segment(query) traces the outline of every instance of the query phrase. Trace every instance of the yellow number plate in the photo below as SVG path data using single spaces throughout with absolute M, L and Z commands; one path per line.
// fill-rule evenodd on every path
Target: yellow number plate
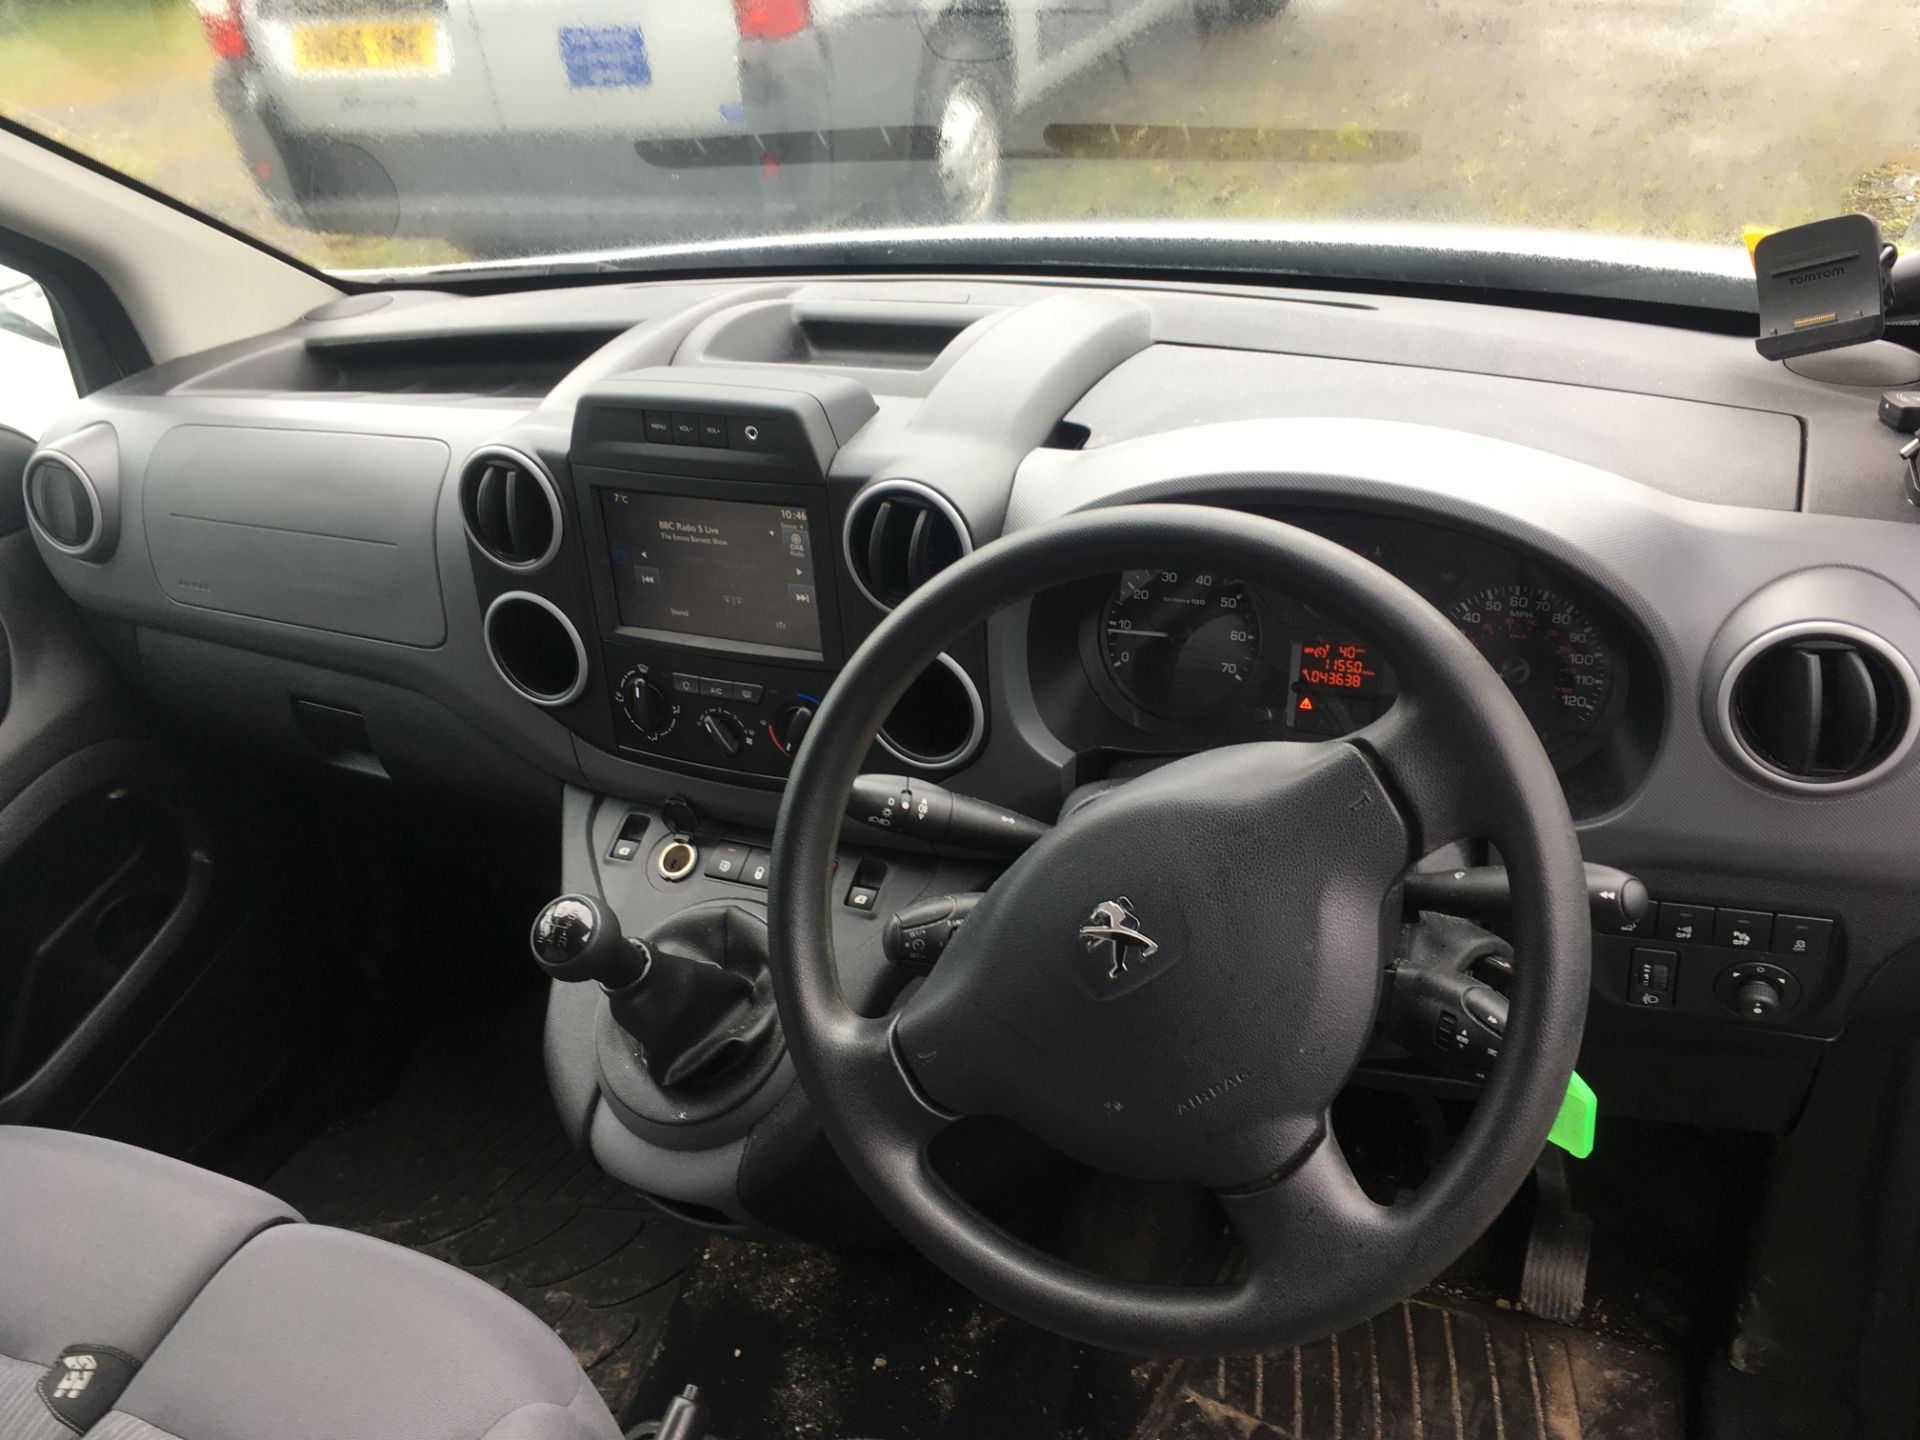
M 437 26 L 431 22 L 364 22 L 297 27 L 293 34 L 295 67 L 302 71 L 418 70 L 435 68 L 437 56 Z

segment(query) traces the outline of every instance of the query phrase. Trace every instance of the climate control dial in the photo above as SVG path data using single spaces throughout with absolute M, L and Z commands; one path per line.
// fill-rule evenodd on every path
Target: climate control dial
M 768 724 L 769 736 L 774 746 L 782 755 L 791 757 L 797 750 L 813 720 L 814 710 L 810 705 L 796 703 L 782 708 Z
M 679 713 L 678 708 L 663 690 L 637 668 L 624 675 L 616 688 L 616 701 L 627 720 L 648 740 L 658 740 L 671 731 Z
M 698 722 L 700 731 L 710 744 L 723 755 L 730 758 L 738 755 L 747 738 L 746 728 L 739 718 L 727 710 L 711 709 L 702 713 Z

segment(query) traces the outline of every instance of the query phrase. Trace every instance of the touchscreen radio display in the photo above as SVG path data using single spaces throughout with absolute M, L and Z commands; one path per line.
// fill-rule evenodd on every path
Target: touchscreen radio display
M 767 647 L 798 656 L 821 658 L 822 647 L 811 533 L 805 508 L 604 489 L 600 492 L 621 625 L 629 628 Z

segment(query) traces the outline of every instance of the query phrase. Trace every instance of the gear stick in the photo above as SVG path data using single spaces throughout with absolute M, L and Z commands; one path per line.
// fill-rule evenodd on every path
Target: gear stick
M 713 1080 L 743 1060 L 774 1033 L 775 1015 L 766 969 L 766 927 L 757 916 L 736 906 L 705 907 L 674 917 L 648 941 L 624 936 L 613 913 L 592 897 L 573 893 L 548 902 L 534 922 L 530 941 L 536 960 L 552 978 L 566 982 L 598 981 L 607 994 L 613 1019 L 637 1042 L 650 1077 L 663 1091 Z
M 549 902 L 537 916 L 530 939 L 536 960 L 553 979 L 570 982 L 597 980 L 610 994 L 645 978 L 652 958 L 644 944 L 626 939 L 617 922 L 599 902 L 585 895 L 571 894 Z

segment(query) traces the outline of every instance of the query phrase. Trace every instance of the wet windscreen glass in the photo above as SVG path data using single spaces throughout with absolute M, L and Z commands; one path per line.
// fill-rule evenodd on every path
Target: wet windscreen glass
M 1856 209 L 1874 215 L 1890 240 L 1915 240 L 1920 143 L 1913 102 L 1919 21 L 1910 7 L 1852 0 L 1033 0 L 961 5 L 918 0 L 0 0 L 0 113 L 325 270 L 375 272 L 647 251 L 648 247 L 905 226 L 1420 226 L 1489 228 L 1520 239 L 1555 232 L 1692 242 L 1738 256 L 1744 232 Z

